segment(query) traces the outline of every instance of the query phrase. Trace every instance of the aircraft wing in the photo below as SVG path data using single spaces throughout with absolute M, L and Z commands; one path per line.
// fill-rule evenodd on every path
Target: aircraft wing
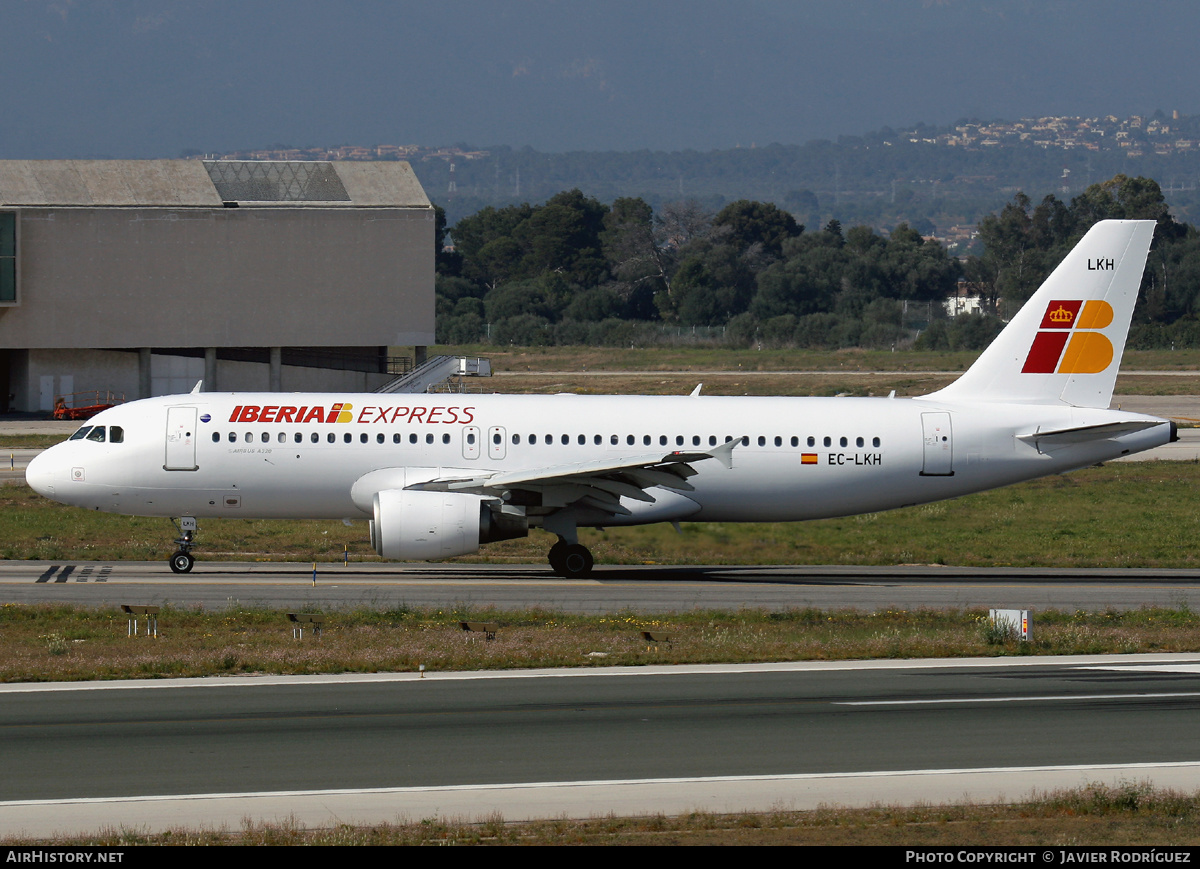
M 543 506 L 565 506 L 577 503 L 621 515 L 630 513 L 620 502 L 621 497 L 652 503 L 656 500 L 645 490 L 658 487 L 681 491 L 694 491 L 687 479 L 697 473 L 693 464 L 715 458 L 727 467 L 732 467 L 732 449 L 741 442 L 736 439 L 707 451 L 680 451 L 621 457 L 611 460 L 569 464 L 505 472 L 491 472 L 468 476 L 443 477 L 413 485 L 412 489 L 460 492 L 501 496 L 514 490 L 535 492 L 541 495 Z

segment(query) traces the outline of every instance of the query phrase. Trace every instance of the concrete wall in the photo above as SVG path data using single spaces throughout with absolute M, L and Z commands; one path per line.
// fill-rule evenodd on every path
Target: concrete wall
M 15 394 L 13 410 L 51 412 L 55 396 L 69 393 L 92 392 L 113 392 L 129 401 L 139 397 L 139 358 L 137 353 L 106 350 L 37 349 L 15 354 L 10 375 L 10 391 Z M 284 365 L 282 369 L 283 391 L 348 392 L 371 391 L 391 379 L 391 375 Z M 154 354 L 151 358 L 152 396 L 189 392 L 204 375 L 204 358 Z M 243 391 L 268 391 L 270 376 L 268 363 L 217 360 L 217 389 L 222 392 Z
M 0 309 L 0 348 L 67 348 L 334 346 L 428 345 L 434 343 L 434 212 L 428 208 L 245 207 L 241 208 L 92 208 L 18 207 L 19 304 Z

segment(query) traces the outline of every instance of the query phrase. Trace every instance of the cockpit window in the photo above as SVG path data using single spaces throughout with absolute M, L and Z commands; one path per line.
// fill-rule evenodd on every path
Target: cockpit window
M 69 440 L 77 440 L 85 438 L 92 428 L 92 426 L 83 426 L 70 436 Z
M 110 443 L 123 443 L 123 428 L 119 426 L 109 426 L 109 439 Z
M 95 442 L 105 442 L 106 438 L 106 431 L 104 426 L 96 426 L 86 435 L 86 439 Z

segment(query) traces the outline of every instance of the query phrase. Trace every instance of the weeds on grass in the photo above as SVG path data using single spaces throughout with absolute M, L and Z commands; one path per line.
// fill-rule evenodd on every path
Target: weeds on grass
M 1158 609 L 1095 613 L 1046 611 L 1037 614 L 1033 641 L 1021 643 L 989 634 L 985 612 L 887 609 L 871 612 L 802 609 L 782 611 L 693 612 L 651 617 L 625 613 L 590 617 L 537 609 L 513 612 L 457 606 L 446 609 L 393 608 L 385 611 L 362 609 L 328 612 L 321 638 L 294 639 L 284 613 L 233 602 L 229 609 L 214 611 L 163 606 L 158 616 L 159 638 L 127 637 L 126 617 L 114 610 L 64 606 L 6 604 L 1 606 L 0 681 L 44 681 L 221 675 L 415 671 L 422 665 L 430 672 L 456 670 L 639 665 L 651 663 L 718 663 L 1047 654 L 1086 654 L 1200 650 L 1200 617 L 1189 611 Z M 461 620 L 493 621 L 501 627 L 494 640 L 473 640 L 458 627 Z M 650 628 L 668 633 L 672 642 L 648 645 L 640 633 Z

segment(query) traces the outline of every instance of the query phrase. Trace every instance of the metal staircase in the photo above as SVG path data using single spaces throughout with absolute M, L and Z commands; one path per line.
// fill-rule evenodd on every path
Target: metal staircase
M 463 377 L 490 377 L 492 373 L 490 360 L 483 358 L 440 355 L 435 356 L 401 376 L 374 390 L 377 393 L 421 393 L 441 391 L 437 388 L 445 384 L 449 387 L 445 391 L 463 391 Z

